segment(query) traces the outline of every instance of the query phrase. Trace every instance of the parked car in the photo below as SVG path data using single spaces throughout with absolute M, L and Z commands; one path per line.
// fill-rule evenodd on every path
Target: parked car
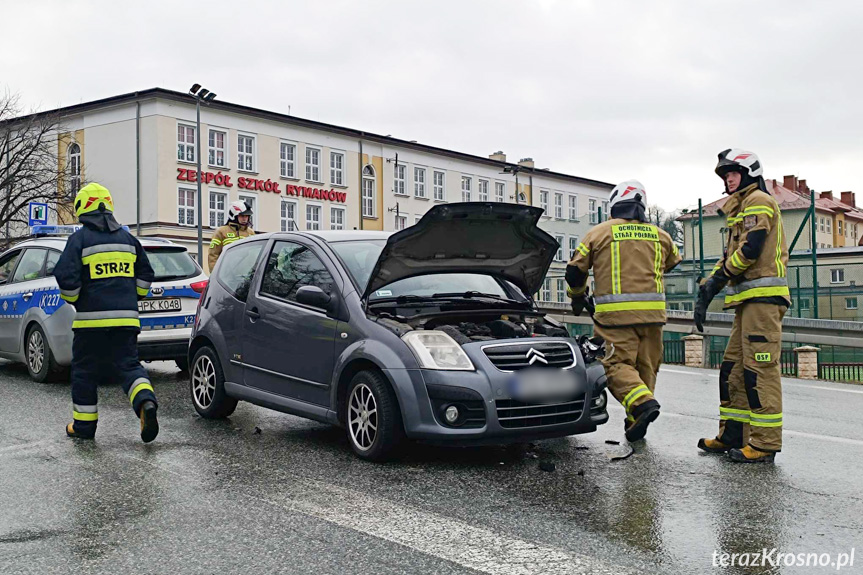
M 59 378 L 71 363 L 74 307 L 60 299 L 57 283 L 51 274 L 66 244 L 67 235 L 46 235 L 21 242 L 0 255 L 0 357 L 25 363 L 32 379 L 41 382 Z M 174 360 L 183 371 L 188 368 L 187 349 L 198 301 L 209 279 L 184 248 L 167 240 L 142 238 L 141 242 L 156 274 L 148 296 L 138 303 L 142 330 L 138 340 L 140 360 Z
M 404 439 L 459 445 L 519 442 L 590 432 L 607 421 L 604 371 L 598 361 L 588 365 L 568 331 L 539 312 L 531 296 L 539 289 L 559 245 L 537 226 L 542 209 L 498 202 L 435 205 L 416 225 L 393 234 L 367 231 L 285 232 L 260 235 L 233 244 L 221 254 L 199 308 L 189 351 L 191 361 L 190 390 L 194 408 L 204 418 L 224 418 L 234 411 L 239 400 L 346 428 L 352 450 L 363 459 L 381 460 L 391 456 Z

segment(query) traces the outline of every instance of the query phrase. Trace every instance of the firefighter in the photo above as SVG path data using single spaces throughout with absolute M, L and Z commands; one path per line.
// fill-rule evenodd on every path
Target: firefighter
M 239 200 L 232 203 L 229 209 L 226 224 L 217 229 L 212 239 L 209 247 L 208 264 L 211 274 L 216 263 L 222 252 L 222 249 L 234 242 L 255 235 L 250 223 L 252 212 L 251 208 L 244 200 Z
M 53 273 L 59 286 L 61 298 L 75 307 L 71 384 L 73 407 L 73 422 L 66 427 L 67 436 L 93 440 L 98 422 L 97 385 L 119 381 L 141 423 L 141 439 L 145 442 L 152 442 L 158 434 L 156 397 L 147 373 L 138 360 L 137 335 L 140 330 L 137 301 L 147 295 L 154 273 L 140 242 L 117 223 L 113 215 L 113 201 L 109 191 L 98 183 L 92 183 L 79 190 L 74 201 L 74 209 L 82 227 L 70 237 Z
M 605 339 L 607 352 L 603 361 L 610 391 L 626 410 L 625 435 L 630 443 L 644 438 L 648 427 L 659 415 L 660 406 L 654 396 L 656 377 L 663 356 L 662 329 L 666 321 L 664 285 L 663 275 L 679 263 L 681 258 L 670 236 L 664 230 L 646 222 L 646 194 L 641 182 L 630 180 L 617 185 L 610 194 L 610 219 L 592 228 L 578 246 L 565 272 L 574 314 L 579 315 L 587 304 L 587 283 L 589 269 L 594 269 L 595 311 L 594 315 L 595 333 Z
M 694 315 L 697 329 L 702 332 L 708 306 L 714 297 L 728 285 L 724 308 L 735 310 L 732 330 L 722 362 L 719 375 L 720 411 L 719 435 L 715 438 L 701 438 L 698 443 L 698 448 L 711 453 L 729 453 L 731 460 L 739 462 L 772 462 L 781 449 L 782 431 L 782 401 L 780 360 L 782 319 L 791 302 L 786 276 L 788 253 L 778 202 L 766 191 L 761 163 L 755 154 L 737 149 L 721 151 L 715 172 L 724 180 L 728 198 L 722 209 L 727 219 L 728 237 L 726 250 L 710 276 L 700 287 Z

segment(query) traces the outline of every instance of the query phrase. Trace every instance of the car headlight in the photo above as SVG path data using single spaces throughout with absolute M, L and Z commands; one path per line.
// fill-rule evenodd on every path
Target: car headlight
M 413 331 L 405 334 L 402 338 L 415 355 L 421 367 L 428 369 L 445 370 L 459 370 L 474 371 L 474 366 L 459 344 L 444 332 L 430 330 L 428 331 Z

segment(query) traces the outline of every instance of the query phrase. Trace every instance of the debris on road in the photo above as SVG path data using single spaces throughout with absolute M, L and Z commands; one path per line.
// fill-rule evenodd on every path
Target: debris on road
M 620 445 L 620 442 L 615 440 L 606 440 L 605 442 L 606 444 L 615 445 Z
M 257 435 L 261 434 L 262 432 L 261 428 L 260 428 L 256 426 L 253 433 Z
M 622 455 L 612 456 L 610 456 L 610 460 L 613 461 L 617 461 L 624 460 L 628 458 L 633 455 L 634 451 L 631 447 L 627 447 L 628 452 Z M 619 442 L 616 443 L 619 444 Z
M 554 463 L 546 461 L 541 461 L 539 465 L 539 469 L 546 472 L 552 472 L 556 470 L 556 466 Z

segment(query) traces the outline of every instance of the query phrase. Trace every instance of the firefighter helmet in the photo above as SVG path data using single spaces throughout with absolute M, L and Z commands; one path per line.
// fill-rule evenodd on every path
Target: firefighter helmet
M 646 210 L 647 204 L 646 193 L 642 184 L 636 180 L 629 180 L 621 183 L 614 187 L 609 197 L 609 210 L 613 210 L 615 205 L 626 202 L 634 202 L 640 205 Z
M 85 214 L 97 211 L 113 213 L 113 202 L 112 197 L 108 189 L 97 183 L 90 183 L 79 190 L 75 197 L 74 205 L 76 216 L 79 217 Z
M 730 171 L 739 171 L 743 176 L 748 176 L 753 179 L 757 179 L 763 175 L 763 168 L 757 155 L 751 152 L 739 149 L 732 148 L 723 151 L 718 154 L 718 162 L 714 172 L 722 178 Z
M 238 216 L 245 215 L 252 216 L 252 210 L 250 206 L 243 200 L 238 200 L 231 203 L 228 212 L 228 216 L 227 218 L 228 222 L 236 221 Z

